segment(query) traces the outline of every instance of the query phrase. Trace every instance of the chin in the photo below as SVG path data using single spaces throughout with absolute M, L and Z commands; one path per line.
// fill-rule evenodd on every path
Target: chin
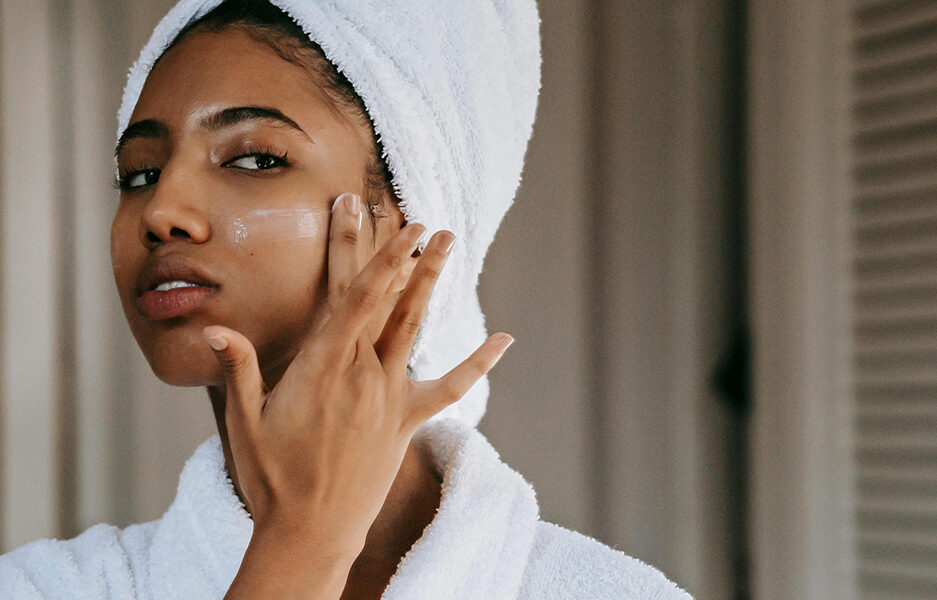
M 140 345 L 153 372 L 161 381 L 174 386 L 185 387 L 210 386 L 223 384 L 224 378 L 223 371 L 214 353 L 198 335 L 193 339 L 189 336 L 167 335 L 163 335 L 155 340 L 148 340 Z
M 181 387 L 205 387 L 222 385 L 224 381 L 223 374 L 219 365 L 205 365 L 202 369 L 197 365 L 185 365 L 181 366 L 175 365 L 166 366 L 152 363 L 150 364 L 155 375 L 162 381 L 170 385 Z

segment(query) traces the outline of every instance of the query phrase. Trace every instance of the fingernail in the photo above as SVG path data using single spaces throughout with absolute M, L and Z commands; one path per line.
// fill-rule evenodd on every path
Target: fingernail
M 357 194 L 346 192 L 338 196 L 332 207 L 333 212 L 340 206 L 344 207 L 350 215 L 358 215 L 360 212 L 360 198 Z
M 418 248 L 423 245 L 424 238 L 427 232 L 426 228 L 422 225 L 418 225 L 412 228 L 410 235 L 415 238 L 411 247 L 411 254 Z
M 514 341 L 513 337 L 507 334 L 500 334 L 497 340 L 496 339 L 496 344 L 499 349 L 497 357 L 495 359 L 493 364 L 497 364 L 501 359 L 505 353 L 508 348 L 512 345 Z
M 452 239 L 451 239 L 446 247 L 444 252 L 448 255 L 450 253 L 451 253 L 452 249 L 455 245 L 456 239 L 454 235 L 452 235 Z
M 347 192 L 338 196 L 333 204 L 332 208 L 333 214 L 336 209 L 341 206 L 352 216 L 357 216 L 357 228 L 360 232 L 363 220 L 363 215 L 361 209 L 361 204 L 360 197 L 356 194 Z
M 360 198 L 357 194 L 347 193 L 342 195 L 345 208 L 351 216 L 361 216 L 360 203 Z
M 221 351 L 227 348 L 228 344 L 227 340 L 223 337 L 219 336 L 203 336 L 206 342 L 213 350 L 217 351 Z

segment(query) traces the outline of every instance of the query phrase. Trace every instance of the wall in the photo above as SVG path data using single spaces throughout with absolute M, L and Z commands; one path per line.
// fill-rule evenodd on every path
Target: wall
M 544 89 L 522 188 L 491 250 L 481 282 L 482 299 L 491 328 L 511 331 L 519 340 L 492 376 L 493 396 L 481 427 L 508 461 L 528 477 L 540 492 L 543 517 L 586 532 L 658 567 L 700 598 L 732 597 L 737 575 L 744 577 L 744 556 L 733 555 L 736 513 L 744 510 L 729 463 L 744 460 L 743 423 L 726 407 L 712 386 L 713 376 L 728 347 L 736 312 L 743 311 L 739 297 L 743 265 L 732 179 L 729 85 L 727 42 L 731 3 L 619 1 L 584 3 L 543 1 Z
M 766 1 L 751 2 L 751 166 L 750 207 L 754 398 L 752 421 L 752 505 L 753 589 L 758 598 L 856 598 L 852 544 L 851 505 L 851 367 L 850 212 L 849 121 L 851 104 L 848 61 L 851 38 L 848 16 L 853 7 L 850 1 L 819 3 L 804 0 L 782 4 Z

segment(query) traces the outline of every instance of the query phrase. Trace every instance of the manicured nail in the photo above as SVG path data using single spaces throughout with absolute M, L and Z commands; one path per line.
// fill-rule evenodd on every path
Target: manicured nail
M 451 254 L 452 249 L 455 244 L 456 240 L 455 236 L 453 234 L 449 234 L 453 236 L 452 237 L 445 249 L 444 251 L 447 256 L 450 252 Z
M 352 216 L 357 216 L 357 228 L 360 232 L 363 220 L 363 215 L 361 209 L 361 202 L 360 197 L 356 194 L 347 192 L 340 195 L 333 204 L 332 208 L 333 212 L 340 206 L 343 207 L 346 212 Z
M 411 254 L 416 251 L 419 247 L 423 245 L 424 239 L 427 233 L 427 231 L 425 227 L 421 225 L 417 225 L 412 228 L 410 235 L 412 239 L 413 237 L 413 242 L 410 249 Z
M 502 333 L 495 336 L 495 347 L 498 349 L 498 353 L 492 362 L 490 368 L 494 368 L 495 365 L 499 363 L 506 351 L 514 342 L 514 338 L 508 334 Z
M 344 200 L 344 205 L 349 214 L 353 216 L 360 216 L 361 212 L 360 203 L 360 198 L 357 194 L 347 193 L 343 194 Z
M 228 344 L 227 340 L 223 337 L 215 335 L 217 336 L 203 336 L 206 342 L 213 350 L 217 351 L 221 351 L 227 348 Z

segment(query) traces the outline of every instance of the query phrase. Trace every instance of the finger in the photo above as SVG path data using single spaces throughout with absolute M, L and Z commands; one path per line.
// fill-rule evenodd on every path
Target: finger
M 442 377 L 432 382 L 418 387 L 418 392 L 415 396 L 415 411 L 424 422 L 447 406 L 459 400 L 477 381 L 494 367 L 515 339 L 506 333 L 498 333 L 490 337 L 470 356 Z
M 450 253 L 455 237 L 450 231 L 441 231 L 433 236 L 418 261 L 402 294 L 388 318 L 382 332 L 375 345 L 375 350 L 386 370 L 403 369 L 407 362 L 433 290 Z
M 396 234 L 377 252 L 351 284 L 332 322 L 339 336 L 346 339 L 357 339 L 361 334 L 376 310 L 389 293 L 389 289 L 397 273 L 408 264 L 410 257 L 417 247 L 426 228 L 419 224 L 408 224 Z
M 264 396 L 264 386 L 258 363 L 256 352 L 250 341 L 240 333 L 222 326 L 210 326 L 203 329 L 202 334 L 205 341 L 213 351 L 223 370 L 226 390 L 226 409 L 233 407 L 249 419 L 259 416 Z
M 329 235 L 327 289 L 328 297 L 333 300 L 340 298 L 347 290 L 360 271 L 359 244 L 362 233 L 363 213 L 361 199 L 357 194 L 345 193 L 339 196 L 333 204 Z

